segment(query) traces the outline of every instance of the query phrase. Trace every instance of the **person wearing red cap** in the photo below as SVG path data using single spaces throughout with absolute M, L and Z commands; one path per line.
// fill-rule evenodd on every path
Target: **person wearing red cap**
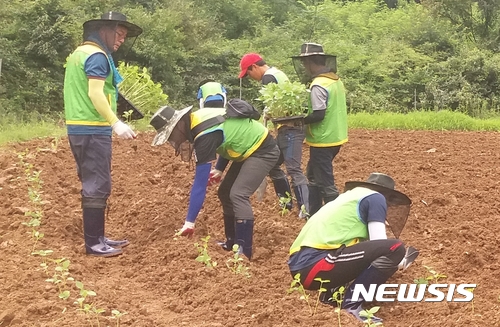
M 284 163 L 288 174 L 291 178 L 292 185 L 299 210 L 299 218 L 306 218 L 309 211 L 309 198 L 308 181 L 301 169 L 302 151 L 302 146 L 305 136 L 302 126 L 295 126 L 291 122 L 286 124 L 281 124 L 277 126 L 278 133 L 277 138 L 277 142 L 281 152 L 280 159 L 275 167 L 270 171 L 269 176 L 271 177 L 276 193 L 279 198 L 285 197 L 287 198 L 291 197 L 291 191 L 287 176 L 280 167 L 282 163 Z M 274 67 L 270 67 L 260 55 L 256 53 L 248 53 L 243 56 L 240 62 L 240 70 L 239 78 L 243 78 L 247 76 L 252 79 L 261 82 L 263 86 L 272 83 L 283 83 L 289 81 L 285 73 Z M 288 209 L 292 209 L 292 200 L 286 204 Z

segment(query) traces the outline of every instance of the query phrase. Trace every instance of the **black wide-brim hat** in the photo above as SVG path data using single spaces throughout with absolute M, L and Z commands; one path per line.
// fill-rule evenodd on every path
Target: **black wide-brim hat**
M 304 43 L 303 45 L 302 43 L 300 54 L 296 56 L 292 56 L 291 58 L 295 59 L 299 59 L 311 56 L 322 56 L 327 57 L 336 58 L 336 56 L 328 54 L 325 53 L 321 44 L 313 43 Z
M 97 24 L 114 23 L 118 25 L 124 26 L 127 30 L 127 37 L 134 37 L 139 36 L 143 32 L 142 28 L 137 25 L 127 21 L 127 17 L 121 13 L 112 11 L 102 14 L 101 19 L 95 19 L 86 21 L 83 25 L 84 29 L 89 26 L 93 24 Z
M 388 175 L 380 173 L 371 173 L 366 181 L 349 181 L 345 183 L 345 191 L 351 190 L 356 187 L 364 187 L 370 189 L 379 193 L 383 195 L 386 199 L 388 205 L 411 205 L 411 199 L 403 193 L 398 191 L 394 189 L 395 183 L 393 179 Z

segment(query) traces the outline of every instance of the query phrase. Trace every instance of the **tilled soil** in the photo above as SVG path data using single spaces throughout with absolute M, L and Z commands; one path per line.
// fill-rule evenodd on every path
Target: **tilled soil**
M 84 255 L 79 188 L 73 156 L 66 140 L 42 139 L 6 146 L 0 152 L 0 326 L 260 326 L 339 326 L 338 315 L 331 306 L 316 303 L 317 293 L 309 292 L 312 313 L 298 293 L 287 294 L 292 279 L 287 267 L 288 249 L 305 222 L 297 217 L 297 209 L 282 217 L 270 185 L 262 202 L 253 199 L 256 221 L 254 239 L 254 258 L 251 263 L 244 261 L 252 277 L 232 273 L 225 264 L 232 254 L 221 250 L 213 241 L 223 239 L 222 211 L 214 187 L 210 187 L 203 209 L 198 217 L 195 238 L 174 237 L 175 230 L 181 227 L 186 213 L 190 189 L 194 174 L 193 167 L 174 156 L 170 146 L 150 147 L 153 134 L 143 133 L 134 141 L 113 140 L 113 191 L 107 223 L 109 237 L 127 237 L 131 243 L 120 257 L 97 258 Z M 500 286 L 498 223 L 500 219 L 499 184 L 500 134 L 495 133 L 350 130 L 350 142 L 343 147 L 334 164 L 337 185 L 341 190 L 347 180 L 365 180 L 370 172 L 384 172 L 395 178 L 397 189 L 407 194 L 413 201 L 411 213 L 400 239 L 422 251 L 416 263 L 404 272 L 398 272 L 388 281 L 392 283 L 413 283 L 415 279 L 431 276 L 430 269 L 443 276 L 438 283 L 477 283 L 473 302 L 392 302 L 371 304 L 382 306 L 377 315 L 384 319 L 384 326 L 444 327 L 449 326 L 500 326 Z M 40 265 L 45 259 L 30 254 L 34 249 L 53 249 L 52 259 L 65 258 L 70 260 L 69 272 L 74 279 L 82 282 L 85 288 L 96 292 L 97 296 L 88 298 L 87 302 L 106 311 L 98 316 L 77 311 L 78 292 L 72 281 L 65 287 L 71 291 L 69 300 L 58 299 L 58 286 L 45 281 L 53 275 L 55 264 L 49 261 L 48 275 Z M 43 221 L 39 229 L 45 236 L 35 245 L 28 226 L 21 224 L 29 220 L 25 213 L 33 208 L 28 195 L 29 184 L 17 153 L 27 150 L 24 161 L 33 164 L 32 171 L 41 171 Z M 218 264 L 214 269 L 194 260 L 199 253 L 193 244 L 209 234 L 208 253 Z M 340 312 L 340 326 L 362 326 L 347 314 Z M 113 308 L 126 313 L 119 321 L 111 316 Z M 308 148 L 304 146 L 304 167 L 308 158 Z

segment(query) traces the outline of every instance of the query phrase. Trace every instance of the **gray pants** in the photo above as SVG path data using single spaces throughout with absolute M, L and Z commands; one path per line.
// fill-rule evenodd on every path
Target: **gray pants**
M 269 175 L 272 180 L 284 179 L 286 176 L 280 166 L 284 162 L 287 173 L 291 178 L 292 187 L 309 184 L 305 176 L 302 171 L 301 165 L 302 155 L 302 148 L 305 135 L 303 129 L 299 127 L 283 126 L 278 131 L 277 141 L 280 152 L 280 158 L 276 166 L 270 171 Z
M 277 145 L 274 150 L 258 156 L 252 156 L 241 162 L 232 162 L 230 167 L 220 185 L 218 191 L 218 195 L 222 205 L 224 215 L 230 216 L 236 219 L 254 220 L 253 212 L 250 201 L 250 196 L 255 192 L 269 172 L 275 165 L 279 157 L 279 150 Z
M 111 167 L 112 149 L 111 136 L 103 135 L 68 135 L 71 150 L 73 154 L 76 164 L 78 177 L 82 185 L 81 193 L 83 198 L 88 198 L 107 199 L 111 192 Z

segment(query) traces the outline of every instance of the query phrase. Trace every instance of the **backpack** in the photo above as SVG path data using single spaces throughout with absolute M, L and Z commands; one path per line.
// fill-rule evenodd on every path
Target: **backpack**
M 259 120 L 261 115 L 252 105 L 245 101 L 240 99 L 235 98 L 228 101 L 226 107 L 226 114 L 223 116 L 216 116 L 209 119 L 199 124 L 195 127 L 190 130 L 193 136 L 197 135 L 204 130 L 219 124 L 225 121 L 225 119 L 236 118 L 247 118 L 257 120 Z
M 245 101 L 237 98 L 228 101 L 226 107 L 226 111 L 225 118 L 248 118 L 256 120 L 259 120 L 261 115 L 252 105 Z

